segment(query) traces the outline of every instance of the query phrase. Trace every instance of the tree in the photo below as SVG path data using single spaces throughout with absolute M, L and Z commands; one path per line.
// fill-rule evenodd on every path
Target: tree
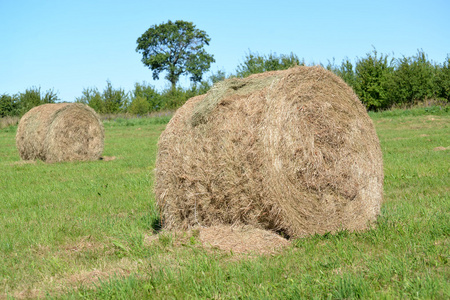
M 355 69 L 355 84 L 354 88 L 356 93 L 363 104 L 370 110 L 378 110 L 387 108 L 391 106 L 393 100 L 389 98 L 384 87 L 389 73 L 393 72 L 393 59 L 388 59 L 388 56 L 382 54 L 378 57 L 378 52 L 374 49 L 372 53 L 367 53 L 367 58 L 358 59 Z
M 393 100 L 396 104 L 402 104 L 411 105 L 418 101 L 423 101 L 430 98 L 435 98 L 439 94 L 439 90 L 436 86 L 435 73 L 436 75 L 436 66 L 429 61 L 426 54 L 420 49 L 415 57 L 404 57 L 397 60 L 397 64 L 394 72 L 390 73 L 385 84 L 385 88 L 388 94 L 388 97 Z
M 210 39 L 205 31 L 197 29 L 193 23 L 179 20 L 174 22 L 170 21 L 150 27 L 142 36 L 137 39 L 137 46 L 136 51 L 142 54 L 142 63 L 153 71 L 153 79 L 159 79 L 159 74 L 164 71 L 167 71 L 166 79 L 170 81 L 172 91 L 174 91 L 180 76 L 190 74 L 190 79 L 194 82 L 200 82 L 203 73 L 209 70 L 211 63 L 215 62 L 214 58 L 203 49 L 204 45 L 209 45 Z
M 85 88 L 82 92 L 82 96 L 76 98 L 76 102 L 87 104 L 97 112 L 100 113 L 118 113 L 126 110 L 126 109 L 129 104 L 129 93 L 126 93 L 122 88 L 116 89 L 114 88 L 109 80 L 107 80 L 107 85 L 101 94 L 96 87 L 92 88 Z
M 107 85 L 104 90 L 102 95 L 104 107 L 104 113 L 117 113 L 123 110 L 129 103 L 129 99 L 128 94 L 124 90 L 120 88 L 118 89 L 114 89 L 110 81 L 107 79 Z
M 353 88 L 356 86 L 356 78 L 355 73 L 352 62 L 347 58 L 342 61 L 342 62 L 340 66 L 332 70 L 335 74 L 342 78 L 345 82 Z
M 146 98 L 145 98 L 141 96 L 136 96 L 132 101 L 129 107 L 128 108 L 127 112 L 132 114 L 139 115 L 143 115 L 148 113 L 150 109 L 150 106 Z
M 20 115 L 24 114 L 34 107 L 43 104 L 52 103 L 56 103 L 59 99 L 56 93 L 51 89 L 42 94 L 41 88 L 33 87 L 28 89 L 23 93 L 19 93 L 17 96 L 17 100 L 19 105 Z
M 17 100 L 15 96 L 11 96 L 7 94 L 2 94 L 4 95 L 0 95 L 0 118 L 7 116 L 13 116 L 18 115 L 18 104 Z
M 447 99 L 447 101 L 450 101 L 450 56 L 447 56 L 446 60 L 443 64 L 442 66 L 438 66 L 436 71 L 437 73 L 437 78 L 436 83 L 437 87 L 440 87 L 440 91 L 439 96 L 443 98 Z
M 138 105 L 132 103 L 139 98 L 145 99 L 148 103 L 147 107 L 148 107 L 147 111 L 157 111 L 161 109 L 163 105 L 161 97 L 158 93 L 154 87 L 144 82 L 141 84 L 136 82 L 134 89 L 132 92 L 132 101 L 131 105 Z M 137 103 L 139 103 L 141 107 L 145 107 L 139 99 Z M 140 111 L 139 114 L 143 114 Z
M 86 104 L 90 106 L 92 108 L 98 113 L 104 113 L 104 103 L 101 95 L 97 88 L 84 88 L 82 92 L 82 96 L 76 98 L 76 102 Z

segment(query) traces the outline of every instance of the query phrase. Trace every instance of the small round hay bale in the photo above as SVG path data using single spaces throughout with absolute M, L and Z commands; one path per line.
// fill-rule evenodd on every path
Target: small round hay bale
M 245 224 L 282 233 L 288 236 L 297 237 L 318 233 L 335 232 L 342 229 L 353 231 L 366 229 L 376 218 L 380 211 L 383 189 L 383 169 L 381 148 L 373 124 L 364 107 L 349 86 L 334 74 L 320 67 L 296 67 L 288 70 L 262 73 L 243 79 L 229 79 L 215 85 L 207 94 L 191 98 L 176 113 L 160 137 L 156 166 L 156 178 L 155 191 L 164 226 L 169 229 L 184 229 L 195 225 L 212 226 L 223 224 Z
M 33 108 L 22 117 L 19 123 L 16 136 L 16 144 L 20 155 L 23 160 L 40 160 L 51 163 L 56 162 L 81 160 L 79 161 L 94 160 L 99 159 L 103 151 L 104 143 L 104 130 L 103 125 L 98 115 L 93 109 L 86 105 L 78 103 L 60 103 L 56 104 L 45 104 Z

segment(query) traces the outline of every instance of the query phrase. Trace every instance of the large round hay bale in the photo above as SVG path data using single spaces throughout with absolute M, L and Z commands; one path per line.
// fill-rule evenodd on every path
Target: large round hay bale
M 320 67 L 296 67 L 288 70 L 262 73 L 243 79 L 229 79 L 217 84 L 205 95 L 192 98 L 178 110 L 160 137 L 156 168 L 156 179 L 155 192 L 162 215 L 163 225 L 169 229 L 181 229 L 196 225 L 207 226 L 222 224 L 246 224 L 283 233 L 294 238 L 316 233 L 320 234 L 346 229 L 351 231 L 366 229 L 379 213 L 383 190 L 383 170 L 381 149 L 373 124 L 365 109 L 349 86 L 334 74 Z
M 50 163 L 63 161 L 88 160 L 94 160 L 99 159 L 103 151 L 104 143 L 104 130 L 102 122 L 94 110 L 87 105 L 76 103 L 59 103 L 57 104 L 45 104 L 33 108 L 22 117 L 19 123 L 16 136 L 16 144 L 20 155 L 23 160 L 35 160 L 39 159 Z

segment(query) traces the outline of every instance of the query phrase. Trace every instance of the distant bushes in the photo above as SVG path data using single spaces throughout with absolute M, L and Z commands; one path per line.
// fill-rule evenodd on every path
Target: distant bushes
M 105 114 L 128 113 L 138 115 L 142 115 L 163 110 L 173 110 L 184 104 L 189 98 L 206 92 L 212 85 L 204 82 L 198 85 L 194 85 L 187 89 L 178 87 L 173 90 L 169 89 L 159 92 L 152 86 L 145 82 L 141 83 L 135 83 L 134 89 L 129 92 L 125 92 L 122 88 L 115 89 L 108 80 L 107 85 L 102 93 L 96 88 L 87 88 L 82 91 L 82 96 L 76 98 L 76 102 L 84 103 L 89 105 L 99 113 Z
M 245 57 L 244 62 L 237 66 L 236 73 L 236 77 L 246 77 L 252 74 L 266 72 L 266 71 L 283 70 L 287 69 L 294 66 L 301 65 L 305 65 L 304 60 L 300 60 L 297 55 L 292 53 L 288 55 L 277 55 L 272 53 L 268 55 L 264 55 L 262 56 L 257 53 L 249 52 Z
M 44 93 L 40 88 L 33 87 L 26 90 L 25 92 L 16 94 L 11 96 L 7 94 L 0 95 L 0 117 L 15 116 L 21 116 L 35 106 L 48 103 L 55 103 L 59 100 L 56 93 L 53 92 L 53 90 L 49 90 Z
M 450 56 L 441 64 L 430 61 L 423 50 L 419 50 L 416 55 L 409 57 L 396 58 L 380 53 L 374 49 L 363 58 L 358 58 L 353 62 L 347 58 L 342 61 L 340 65 L 330 62 L 325 67 L 338 75 L 352 87 L 364 105 L 371 111 L 385 110 L 394 107 L 409 107 L 421 102 L 433 100 L 446 104 L 450 101 Z M 85 88 L 75 102 L 86 103 L 101 114 L 112 114 L 125 113 L 137 115 L 143 115 L 164 110 L 173 110 L 181 106 L 191 97 L 205 93 L 211 88 L 214 83 L 230 77 L 246 77 L 252 74 L 276 70 L 281 70 L 298 65 L 305 65 L 304 60 L 292 53 L 288 55 L 278 55 L 273 53 L 266 55 L 250 52 L 244 57 L 244 61 L 238 65 L 234 74 L 227 75 L 223 70 L 211 74 L 209 78 L 188 88 L 178 87 L 174 89 L 167 89 L 160 92 L 146 82 L 136 83 L 132 91 L 126 91 L 121 88 L 114 88 L 109 80 L 102 92 L 95 87 Z M 47 103 L 54 103 L 59 100 L 53 90 L 42 92 L 40 88 L 33 87 L 23 92 L 11 96 L 7 94 L 0 95 L 0 117 L 13 116 L 20 116 L 36 105 Z
M 348 59 L 344 59 L 340 65 L 330 62 L 324 67 L 338 75 L 352 87 L 359 98 L 368 110 L 381 110 L 388 109 L 394 106 L 401 107 L 411 106 L 430 99 L 445 100 L 444 103 L 448 103 L 450 99 L 450 56 L 442 65 L 431 62 L 423 50 L 419 50 L 415 56 L 396 59 L 384 54 L 379 54 L 375 49 L 371 52 L 367 53 L 365 57 L 356 59 L 355 63 Z M 245 61 L 239 65 L 236 71 L 236 76 L 243 77 L 266 71 L 286 69 L 295 65 L 305 65 L 304 60 L 300 60 L 295 54 L 281 55 L 272 54 L 263 56 L 253 53 L 245 56 Z
M 96 87 L 92 88 L 85 88 L 82 92 L 82 96 L 76 98 L 76 102 L 86 104 L 93 108 L 97 113 L 118 113 L 126 111 L 126 109 L 129 103 L 129 94 L 120 88 L 114 89 L 110 81 L 107 81 L 107 85 L 101 93 Z
M 354 90 L 365 106 L 370 110 L 382 110 L 390 108 L 394 106 L 399 107 L 407 107 L 432 99 L 441 100 L 445 103 L 450 102 L 450 72 L 449 68 L 450 62 L 449 56 L 443 64 L 438 64 L 431 62 L 423 51 L 419 50 L 416 55 L 409 57 L 404 57 L 397 59 L 391 58 L 387 55 L 380 54 L 380 56 L 375 49 L 371 53 L 367 53 L 366 57 L 357 59 L 354 67 L 348 59 L 343 61 L 340 66 L 329 63 L 326 67 L 344 79 Z

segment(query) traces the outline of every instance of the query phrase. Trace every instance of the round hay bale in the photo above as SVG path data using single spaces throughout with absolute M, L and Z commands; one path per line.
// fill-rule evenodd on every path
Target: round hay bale
M 99 159 L 103 151 L 104 143 L 104 130 L 103 125 L 98 115 L 93 109 L 86 105 L 78 103 L 59 103 L 57 104 L 45 104 L 33 108 L 22 117 L 19 123 L 16 136 L 16 144 L 20 155 L 23 160 L 40 160 L 51 163 L 55 162 L 80 160 L 82 161 Z
M 321 234 L 346 229 L 351 231 L 366 229 L 376 218 L 380 211 L 383 191 L 383 169 L 381 148 L 373 124 L 365 109 L 351 88 L 336 75 L 320 67 L 296 67 L 288 70 L 256 74 L 244 79 L 229 79 L 215 85 L 207 94 L 191 98 L 175 114 L 160 137 L 156 166 L 156 178 L 155 191 L 164 226 L 169 229 L 184 229 L 195 225 L 212 226 L 223 224 L 245 224 L 278 232 L 291 237 L 299 237 L 316 233 Z

